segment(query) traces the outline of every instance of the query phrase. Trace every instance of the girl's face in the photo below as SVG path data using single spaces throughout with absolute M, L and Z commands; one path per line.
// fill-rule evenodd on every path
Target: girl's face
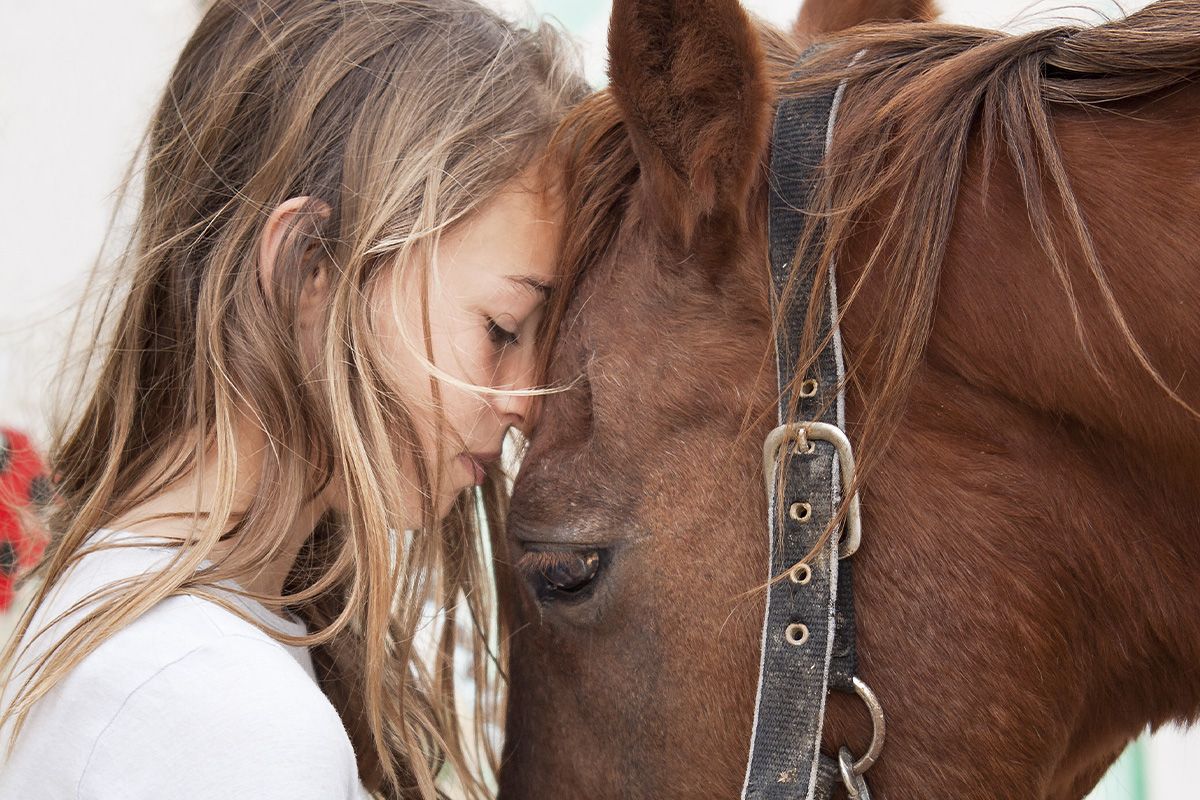
M 443 515 L 463 488 L 482 482 L 485 467 L 499 459 L 503 437 L 510 425 L 527 430 L 532 397 L 482 391 L 471 387 L 487 387 L 502 390 L 525 390 L 535 387 L 535 337 L 548 296 L 555 283 L 560 220 L 553 194 L 532 187 L 533 181 L 515 180 L 479 211 L 442 236 L 429 269 L 409 269 L 396 280 L 384 279 L 375 295 L 378 335 L 397 386 L 402 387 L 432 466 L 441 470 L 434 483 L 438 493 L 433 506 Z M 434 370 L 424 360 L 427 340 Z M 438 431 L 438 404 L 445 427 Z M 421 311 L 427 293 L 427 316 Z

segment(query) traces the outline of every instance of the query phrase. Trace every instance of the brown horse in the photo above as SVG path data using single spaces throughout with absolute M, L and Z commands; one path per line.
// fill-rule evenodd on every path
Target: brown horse
M 510 798 L 736 798 L 745 772 L 756 686 L 767 540 L 760 448 L 776 404 L 765 228 L 770 119 L 780 94 L 847 87 L 814 207 L 826 208 L 823 265 L 833 258 L 842 295 L 848 430 L 858 449 L 864 535 L 855 563 L 860 671 L 888 713 L 888 744 L 868 776 L 876 798 L 1082 798 L 1139 731 L 1200 713 L 1200 194 L 1200 3 L 1171 0 L 1094 29 L 1058 28 L 1022 36 L 923 22 L 878 24 L 833 34 L 798 79 L 788 75 L 806 42 L 862 20 L 928 17 L 925 3 L 809 3 L 793 37 L 752 22 L 733 0 L 617 0 L 610 31 L 611 87 L 579 108 L 559 134 L 573 194 L 568 262 L 575 270 L 550 364 L 566 391 L 547 397 L 515 487 L 508 534 L 514 565 L 509 722 L 500 794 Z M 825 715 L 824 749 L 863 752 L 870 727 L 861 704 L 835 692 Z

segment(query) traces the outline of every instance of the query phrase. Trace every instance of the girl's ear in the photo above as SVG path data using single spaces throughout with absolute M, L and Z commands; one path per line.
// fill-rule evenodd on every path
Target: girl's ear
M 310 326 L 317 317 L 317 312 L 326 302 L 331 286 L 330 266 L 323 256 L 321 240 L 318 235 L 320 224 L 330 216 L 331 210 L 327 203 L 315 197 L 303 196 L 290 198 L 274 208 L 264 227 L 259 246 L 258 270 L 259 284 L 269 304 L 275 304 L 277 287 L 296 279 L 303 281 L 298 300 L 298 325 L 302 328 Z M 284 270 L 303 270 L 303 276 L 285 275 Z

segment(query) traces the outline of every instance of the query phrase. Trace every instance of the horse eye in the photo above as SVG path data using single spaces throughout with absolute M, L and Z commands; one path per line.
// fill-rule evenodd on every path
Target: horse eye
M 517 569 L 533 589 L 539 601 L 544 603 L 553 600 L 580 600 L 590 594 L 587 590 L 592 586 L 602 566 L 601 551 L 592 549 L 577 550 L 573 549 L 552 550 L 535 547 L 526 551 L 517 562 Z

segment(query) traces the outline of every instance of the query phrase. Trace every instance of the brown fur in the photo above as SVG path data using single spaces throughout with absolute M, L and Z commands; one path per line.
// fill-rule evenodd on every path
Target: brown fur
M 903 22 L 916 21 L 929 22 L 937 16 L 936 5 L 930 0 L 839 0 L 835 2 L 810 1 L 802 3 L 798 17 L 793 27 L 794 36 L 806 43 L 816 37 L 839 33 L 866 23 Z
M 855 558 L 861 674 L 879 693 L 889 718 L 888 743 L 870 778 L 877 797 L 1082 798 L 1127 741 L 1148 725 L 1194 720 L 1200 710 L 1200 601 L 1193 576 L 1200 563 L 1200 429 L 1194 411 L 1200 403 L 1200 227 L 1200 160 L 1192 141 L 1200 119 L 1200 4 L 1175 0 L 1094 30 L 1055 29 L 1020 37 L 933 24 L 866 27 L 838 36 L 799 83 L 784 79 L 798 48 L 775 30 L 758 30 L 758 47 L 746 46 L 745 18 L 729 10 L 718 27 L 666 1 L 618 6 L 612 46 L 614 93 L 591 100 L 566 123 L 559 138 L 575 195 L 567 262 L 575 273 L 550 368 L 571 390 L 548 398 L 515 490 L 510 530 L 514 559 L 525 543 L 606 549 L 611 557 L 587 601 L 539 609 L 526 591 L 515 597 L 509 728 L 501 794 L 511 797 L 733 797 L 744 772 L 758 663 L 766 516 L 758 451 L 775 403 L 765 249 L 765 144 L 748 156 L 773 94 L 850 84 L 820 196 L 832 209 L 825 258 L 837 259 L 849 366 L 848 421 L 862 468 L 864 546 Z M 826 745 L 862 752 L 869 729 L 857 701 L 834 694 L 826 722 Z M 766 61 L 722 72 L 706 89 L 691 82 L 713 51 Z M 698 202 L 662 194 L 682 190 L 680 169 L 705 190 Z M 639 71 L 647 40 L 665 44 L 656 67 Z M 751 133 L 718 122 L 724 108 Z M 647 141 L 679 150 L 646 157 Z M 844 65 L 864 45 L 869 53 L 851 70 Z

